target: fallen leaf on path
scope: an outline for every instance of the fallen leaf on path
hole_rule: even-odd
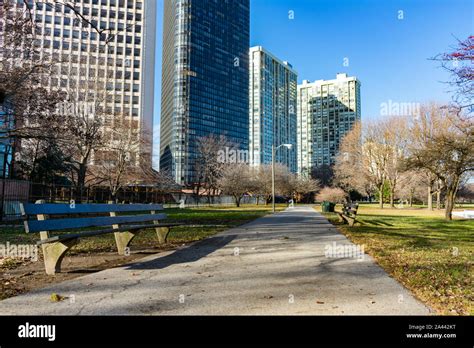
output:
[[[317,304],[323,304],[326,302],[320,301],[316,301]]]
[[[65,297],[55,293],[52,293],[50,297],[51,301],[54,302],[59,302],[64,300],[65,298]]]

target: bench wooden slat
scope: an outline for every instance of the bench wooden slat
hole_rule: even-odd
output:
[[[44,231],[53,231],[93,227],[111,226],[115,224],[146,222],[156,220],[162,220],[166,219],[166,214],[150,214],[146,215],[119,216],[113,217],[98,217],[76,218],[42,220],[33,220],[25,221],[25,232],[30,233]]]
[[[349,208],[349,209],[346,208],[342,210],[345,212],[350,213],[357,214],[357,209],[353,209]]]
[[[163,204],[77,204],[71,207],[71,204],[21,204],[21,209],[22,215],[37,215],[41,214],[50,215],[59,215],[72,214],[91,213],[130,212],[151,211],[159,211],[163,210]]]
[[[88,237],[117,232],[132,231],[143,229],[162,227],[174,227],[184,225],[180,223],[161,223],[159,224],[151,224],[139,225],[125,226],[118,228],[113,228],[94,231],[89,231],[81,233],[71,233],[54,236],[47,239],[41,240],[35,244],[39,245],[61,241],[65,241],[79,238]]]

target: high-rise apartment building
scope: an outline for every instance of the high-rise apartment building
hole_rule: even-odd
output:
[[[359,121],[361,117],[360,90],[360,81],[355,77],[349,77],[345,74],[338,74],[335,80],[319,80],[312,83],[305,81],[298,88],[297,128],[298,156],[298,172],[302,174],[309,174],[313,168],[323,165],[333,165],[338,152],[340,143],[345,134],[351,130],[355,122]]]
[[[43,55],[54,61],[57,74],[45,76],[41,82],[44,88],[59,89],[92,95],[102,93],[103,97],[98,102],[108,119],[106,125],[113,127],[114,118],[120,118],[120,121],[139,131],[147,147],[146,151],[151,155],[151,140],[153,119],[155,46],[156,30],[156,0],[79,0],[73,2],[74,10],[57,2],[17,1],[16,6],[24,9],[27,4],[38,29],[38,42]],[[87,90],[79,91],[82,86],[87,86]],[[78,14],[91,23],[85,23]]]
[[[260,46],[250,48],[250,79],[249,84],[250,112],[249,127],[250,131],[249,138],[249,156],[251,165],[272,164],[272,144],[276,148],[282,144],[293,144],[292,150],[281,148],[275,155],[275,162],[284,164],[294,173],[297,169],[296,157],[297,151],[296,147],[297,125],[296,119],[297,97],[297,73],[288,62],[282,61]]]
[[[198,154],[197,141],[201,137],[213,134],[226,136],[229,140],[239,145],[241,149],[248,150],[248,122],[249,116],[248,87],[249,73],[248,60],[249,38],[249,0],[215,1],[191,0],[165,0],[164,13],[162,91],[160,153],[160,169],[170,173],[178,184],[191,185],[197,180],[195,165]]]

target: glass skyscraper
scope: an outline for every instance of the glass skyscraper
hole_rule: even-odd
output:
[[[360,90],[360,81],[355,77],[349,77],[345,74],[338,74],[335,80],[319,80],[312,83],[305,81],[298,88],[297,132],[298,140],[298,172],[302,174],[310,174],[313,168],[323,165],[333,166],[342,139],[352,128],[355,122],[359,121],[361,117]]]
[[[250,48],[250,142],[249,151],[251,165],[272,164],[272,144],[276,148],[282,144],[293,144],[292,150],[281,148],[275,155],[275,162],[284,164],[293,172],[297,171],[296,154],[296,135],[297,73],[289,63],[280,60],[262,47],[258,46]]]
[[[169,172],[178,184],[191,185],[197,180],[195,169],[197,154],[197,140],[201,137],[213,134],[225,136],[244,150],[248,150],[249,96],[248,92],[249,70],[248,52],[249,48],[249,0],[165,0],[164,11],[162,89],[160,152],[160,170]]]

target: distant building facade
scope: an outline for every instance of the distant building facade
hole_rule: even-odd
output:
[[[360,81],[355,77],[349,77],[345,74],[337,74],[336,79],[330,80],[319,80],[312,83],[305,81],[298,86],[297,129],[297,153],[298,173],[307,175],[311,173],[312,169],[324,165],[333,165],[339,150],[340,143],[343,138],[361,118]]]
[[[225,136],[243,150],[248,150],[249,87],[249,64],[248,59],[250,20],[250,7],[249,0],[216,1],[190,0],[165,0],[164,9],[162,92],[160,151],[160,170],[170,173],[178,184],[192,186],[198,179],[196,164],[198,156],[198,138],[213,134]]]
[[[289,63],[281,60],[260,46],[250,48],[250,70],[249,93],[250,103],[249,134],[249,153],[251,165],[272,164],[272,145],[277,147],[283,144],[293,144],[293,149],[280,148],[275,156],[275,162],[284,164],[293,172],[297,172],[297,146],[296,142],[297,130],[297,119],[296,115],[297,101],[297,73]]]
[[[80,0],[72,2],[78,14],[84,16],[94,27],[84,22],[67,6],[59,2],[21,1],[16,2],[17,9],[30,13],[38,28],[37,35],[42,54],[58,63],[54,68],[57,73],[50,76],[44,76],[41,81],[42,87],[85,95],[82,99],[87,100],[101,96],[98,105],[107,119],[105,126],[113,127],[115,122],[123,123],[138,131],[145,145],[142,149],[151,160],[154,105],[154,82],[156,19],[157,4],[155,0]],[[84,85],[88,87],[87,94],[82,89]],[[104,31],[101,35],[96,29]]]

